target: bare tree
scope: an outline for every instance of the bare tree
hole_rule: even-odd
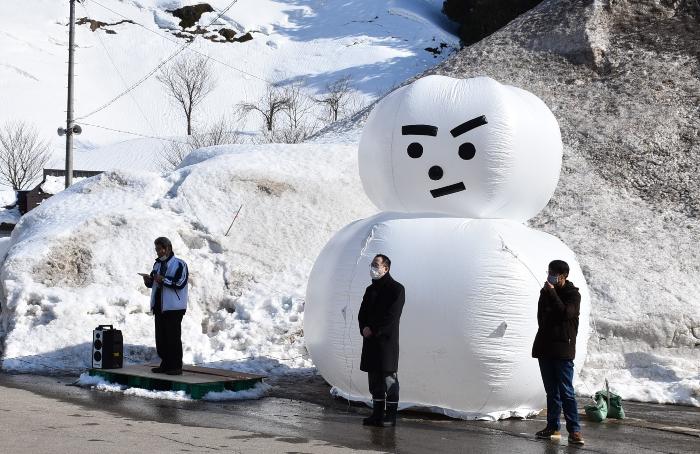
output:
[[[22,121],[5,122],[0,129],[0,183],[11,185],[14,190],[25,189],[42,175],[43,171],[51,156],[48,143],[40,139],[37,128]]]
[[[268,142],[281,143],[298,143],[302,142],[316,132],[319,128],[318,122],[315,118],[314,114],[315,106],[312,99],[305,93],[300,83],[292,83],[283,88],[284,96],[287,101],[286,105],[282,111],[283,115],[279,125],[272,131],[263,134]]]
[[[316,102],[323,104],[327,107],[330,121],[337,121],[345,111],[347,105],[351,98],[352,90],[350,83],[350,76],[346,76],[326,85],[326,93],[320,97],[315,99]]]
[[[159,165],[164,171],[176,169],[188,154],[195,150],[211,146],[237,143],[241,142],[241,137],[238,130],[234,130],[231,123],[223,117],[200,133],[195,132],[187,138],[187,142],[170,142],[166,145],[164,145],[160,153],[160,161]]]
[[[171,65],[165,66],[156,78],[166,87],[169,95],[174,99],[176,104],[182,108],[187,124],[187,135],[192,135],[192,123],[194,110],[216,86],[213,73],[208,58],[204,57],[196,57],[192,59],[182,57]]]
[[[237,108],[241,116],[245,117],[252,112],[256,112],[263,117],[266,131],[270,134],[273,130],[277,116],[283,112],[288,107],[289,103],[288,95],[285,89],[280,85],[272,84],[268,84],[265,93],[255,102],[243,102],[238,104]]]

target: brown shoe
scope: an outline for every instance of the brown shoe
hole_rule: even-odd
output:
[[[584,440],[582,436],[581,432],[574,432],[569,434],[568,438],[568,442],[571,444],[582,445],[584,444]]]

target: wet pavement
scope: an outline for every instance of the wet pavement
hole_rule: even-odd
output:
[[[501,453],[506,452],[529,453],[585,452],[644,453],[700,453],[700,408],[623,402],[628,418],[623,421],[609,420],[603,423],[583,421],[584,447],[568,447],[565,431],[561,441],[538,441],[532,434],[545,426],[543,417],[527,420],[508,420],[493,422],[456,420],[420,412],[401,412],[396,429],[370,428],[361,426],[361,418],[369,414],[370,409],[330,397],[328,386],[319,376],[307,373],[277,377],[267,380],[274,388],[269,396],[261,400],[217,402],[156,400],[69,386],[77,377],[54,377],[0,374],[0,386],[27,390],[44,397],[79,406],[87,410],[100,410],[118,417],[138,421],[153,421],[192,427],[238,430],[248,432],[237,436],[242,441],[253,438],[272,439],[302,446],[310,440],[322,440],[333,446],[354,449],[401,453]]]

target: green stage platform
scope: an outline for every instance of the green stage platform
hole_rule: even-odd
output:
[[[264,376],[250,374],[226,370],[184,365],[182,375],[170,375],[151,372],[151,368],[156,366],[155,364],[135,365],[117,369],[89,369],[89,375],[102,377],[107,381],[127,386],[157,391],[184,391],[193,399],[199,399],[209,392],[219,392],[227,390],[234,391],[240,391],[252,388],[263,380]]]

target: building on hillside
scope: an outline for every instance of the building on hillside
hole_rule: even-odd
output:
[[[7,210],[18,209],[20,215],[23,215],[40,205],[43,201],[49,198],[56,193],[63,189],[63,183],[65,176],[65,170],[61,169],[44,169],[42,181],[32,189],[28,190],[21,190],[16,192],[17,196],[16,204],[4,208]],[[100,174],[103,171],[74,170],[73,173],[74,182]],[[10,226],[5,226],[6,231]]]
[[[45,200],[53,195],[53,194],[45,192],[41,187],[41,183],[30,190],[20,190],[16,191],[17,197],[16,205],[21,215],[25,214],[32,209],[37,207]]]

